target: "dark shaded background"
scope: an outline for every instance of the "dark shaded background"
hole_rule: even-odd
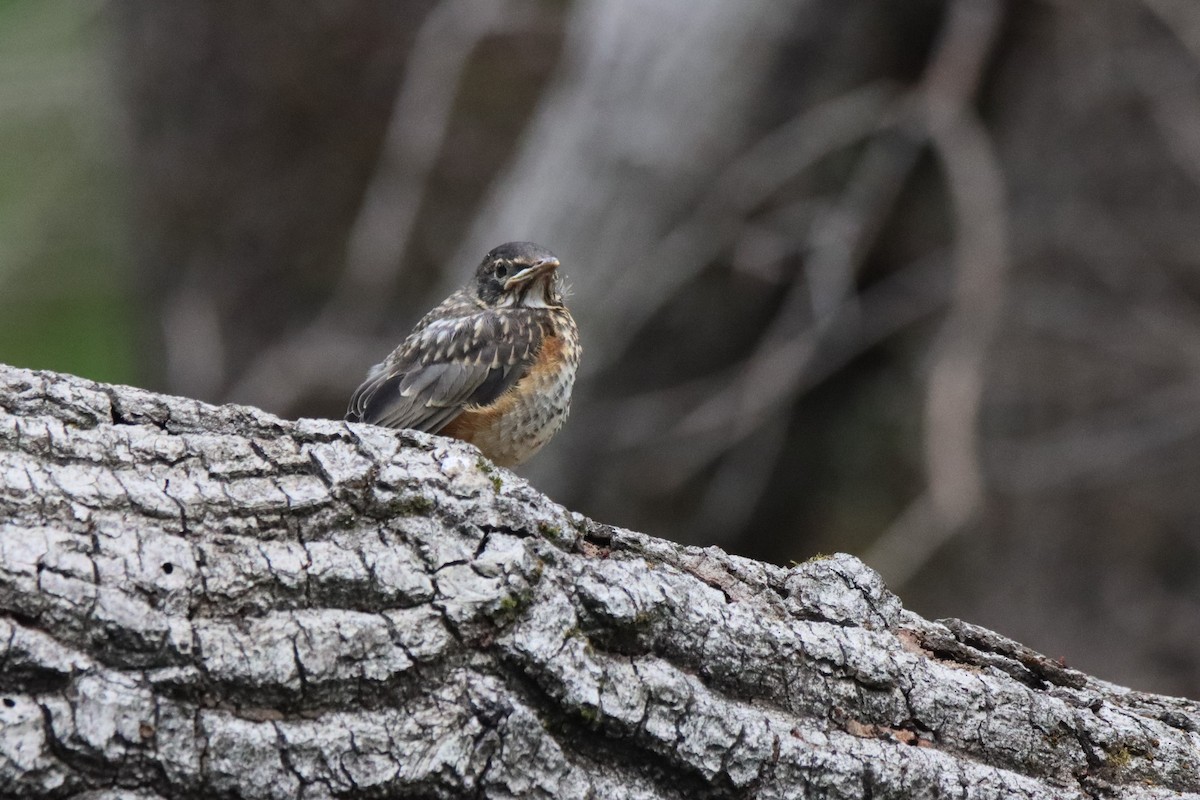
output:
[[[252,403],[284,416],[338,416],[358,380],[498,242],[539,240],[561,256],[586,344],[585,363],[568,428],[522,473],[562,503],[608,522],[786,564],[825,550],[862,555],[917,612],[984,623],[1079,667],[1135,687],[1200,697],[1200,4],[1190,0],[577,0],[573,2],[38,2],[0,1],[0,359],[221,401]]]

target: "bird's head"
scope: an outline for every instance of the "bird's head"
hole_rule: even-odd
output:
[[[489,307],[545,307],[561,305],[563,298],[562,280],[557,271],[560,262],[551,252],[539,245],[528,242],[509,242],[493,249],[485,257],[476,272],[471,287],[478,298]]]

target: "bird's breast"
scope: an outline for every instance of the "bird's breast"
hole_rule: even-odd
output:
[[[475,444],[489,459],[502,466],[515,466],[524,462],[544,446],[560,428],[567,417],[579,356],[576,327],[570,316],[564,313],[565,319],[556,319],[545,337],[532,364],[518,382],[494,402],[485,406],[469,406],[439,432]]]

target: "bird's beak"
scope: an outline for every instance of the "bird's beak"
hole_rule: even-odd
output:
[[[510,290],[523,284],[530,283],[543,276],[548,275],[558,268],[561,263],[555,258],[551,257],[542,260],[532,265],[522,269],[507,279],[504,285],[504,290]]]

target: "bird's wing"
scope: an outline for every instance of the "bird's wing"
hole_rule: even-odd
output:
[[[523,376],[540,348],[543,334],[541,326],[533,316],[508,310],[480,310],[465,316],[424,321],[386,361],[376,367],[352,396],[346,419],[436,433],[469,406],[487,405],[497,399]]]

